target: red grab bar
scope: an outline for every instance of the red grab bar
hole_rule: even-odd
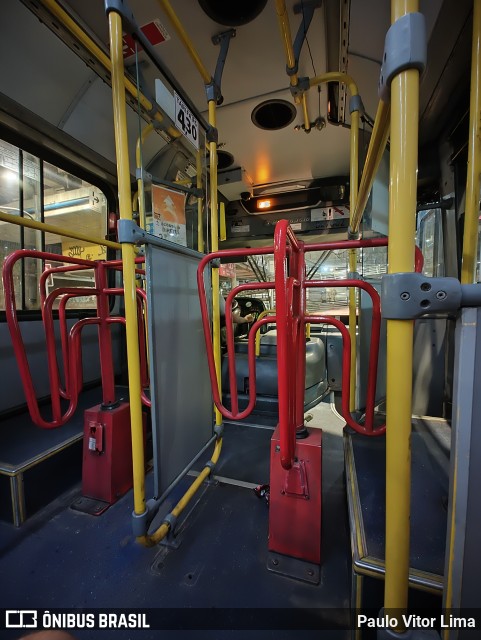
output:
[[[107,288],[107,269],[121,269],[121,260],[105,261],[92,261],[32,250],[19,250],[9,255],[5,260],[2,274],[5,294],[5,311],[14,351],[18,364],[29,411],[33,422],[43,428],[54,428],[65,424],[75,411],[82,386],[82,355],[80,339],[81,330],[87,325],[98,325],[103,403],[110,404],[115,401],[115,390],[110,331],[111,323],[125,323],[125,318],[111,316],[108,301],[109,295],[123,295],[123,288]],[[39,283],[42,317],[45,333],[53,420],[45,421],[40,413],[23,340],[17,316],[13,278],[13,269],[16,262],[24,258],[66,262],[70,264],[45,269],[40,277]],[[47,295],[46,288],[47,279],[52,274],[87,269],[93,269],[96,287],[74,287],[58,288]],[[84,318],[76,322],[69,333],[66,318],[66,305],[71,298],[93,294],[97,301],[97,317]],[[59,322],[65,384],[62,389],[57,356],[53,311],[53,305],[60,296]],[[143,323],[139,322],[139,341],[141,352],[141,373],[144,386],[148,383]],[[146,297],[143,289],[137,289],[139,318],[146,311]],[[61,396],[69,401],[69,406],[62,415]],[[144,403],[150,405],[150,401],[143,391],[142,396]],[[136,273],[143,274],[145,270],[137,268]],[[144,262],[144,258],[138,257],[136,263]]]
[[[281,466],[291,468],[295,453],[296,432],[304,428],[305,342],[305,323],[323,323],[335,325],[341,333],[343,340],[343,369],[342,410],[347,424],[359,433],[370,436],[377,436],[385,432],[385,425],[374,427],[374,411],[381,319],[380,298],[374,287],[360,279],[340,280],[305,280],[305,252],[324,250],[377,247],[387,246],[388,238],[306,244],[297,238],[286,220],[281,220],[276,225],[273,246],[256,249],[234,249],[217,251],[204,257],[198,267],[197,280],[208,364],[214,402],[221,414],[228,419],[242,419],[251,413],[256,402],[255,353],[255,333],[264,324],[276,322],[277,332],[278,389]],[[349,409],[350,373],[350,337],[345,325],[338,320],[319,315],[307,315],[305,303],[305,290],[313,287],[356,287],[364,290],[370,295],[373,307],[365,424],[359,424],[351,415]],[[226,329],[231,411],[223,406],[218,388],[204,279],[205,267],[215,259],[268,254],[274,254],[275,282],[254,283],[237,286],[228,294],[226,301]],[[248,370],[249,388],[247,408],[239,412],[236,375],[234,341],[232,322],[232,300],[243,290],[276,289],[276,315],[254,323],[248,337]],[[422,270],[422,254],[416,246],[415,267],[417,271]]]

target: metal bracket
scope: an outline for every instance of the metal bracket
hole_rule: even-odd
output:
[[[206,131],[206,142],[211,143],[209,142],[214,142],[218,145],[218,130],[217,128],[212,126],[213,125],[209,125]]]
[[[128,4],[126,0],[105,0],[104,4],[105,8],[105,11],[107,15],[112,11],[114,11],[119,14],[122,18],[122,27],[126,32],[131,33],[138,28],[134,15]]]
[[[396,273],[383,276],[381,287],[382,316],[387,319],[409,320],[418,318],[427,313],[448,312],[455,312],[461,307],[472,307],[481,306],[481,284],[463,285],[455,278],[446,277],[442,278],[432,278],[416,273]]]
[[[403,16],[391,25],[386,35],[383,60],[378,90],[379,98],[388,103],[390,99],[390,85],[393,78],[402,71],[411,68],[416,68],[422,73],[426,65],[427,54],[426,31],[425,19],[423,13],[413,12]]]
[[[216,462],[215,464],[212,460],[209,460],[209,461],[205,463],[204,467],[210,469],[210,476],[212,476],[216,466]]]
[[[293,45],[295,64],[294,68],[286,67],[287,74],[290,76],[298,72],[298,63],[301,51],[315,11],[316,9],[321,7],[322,3],[322,0],[305,0],[304,2],[294,5],[294,14],[302,13],[302,19],[297,32]]]
[[[349,225],[347,233],[348,237],[348,240],[356,240],[356,241],[361,239],[361,232],[358,230],[357,232],[353,232],[350,226]]]
[[[118,242],[122,244],[123,243],[139,244],[144,242],[147,235],[147,232],[140,227],[132,220],[120,219],[117,224],[117,228]]]
[[[210,99],[215,99],[217,105],[221,105],[224,99],[221,92],[221,88],[222,76],[227,56],[230,43],[230,40],[236,36],[236,29],[230,29],[226,31],[212,36],[212,41],[214,45],[220,45],[220,49],[215,71],[212,85],[213,84],[215,92],[215,97]]]
[[[223,422],[219,425],[214,425],[214,432],[218,439],[222,437],[223,436],[224,428],[224,424]]]
[[[300,77],[298,81],[297,85],[288,87],[289,88],[294,99],[298,96],[303,96],[301,95],[310,89],[309,77]]]
[[[153,508],[152,501],[148,500],[146,504],[146,510],[141,514],[137,514],[134,512],[132,512],[132,532],[135,537],[140,537],[146,535],[148,531],[149,526],[152,520],[155,515],[157,509]]]
[[[361,96],[359,95],[353,95],[350,99],[349,106],[351,115],[354,111],[359,111],[361,115],[364,114],[365,110],[362,100]]]

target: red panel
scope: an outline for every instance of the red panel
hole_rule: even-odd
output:
[[[170,38],[167,32],[159,20],[155,20],[140,27],[147,40],[154,46],[159,44],[169,39]],[[135,44],[134,40],[130,34],[124,33],[123,36],[123,54],[124,58],[128,58],[135,53]],[[141,51],[142,49],[141,45],[138,42],[138,50]]]
[[[321,525],[321,443],[322,433],[320,429],[309,429],[309,437],[296,441],[295,460],[291,469],[286,470],[282,467],[280,459],[280,448],[279,427],[277,427],[271,440],[270,502],[269,507],[269,550],[320,565]]]
[[[131,443],[130,412],[129,403],[121,403],[117,408],[102,411],[100,404],[84,412],[84,422],[83,466],[82,475],[82,492],[84,496],[111,503],[115,502],[132,487],[132,460]]]

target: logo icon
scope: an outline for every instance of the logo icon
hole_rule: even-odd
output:
[[[5,610],[5,624],[6,628],[37,628],[37,610]]]

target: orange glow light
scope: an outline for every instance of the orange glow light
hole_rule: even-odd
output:
[[[260,209],[267,209],[271,207],[271,200],[267,199],[265,199],[257,201],[257,208]]]

